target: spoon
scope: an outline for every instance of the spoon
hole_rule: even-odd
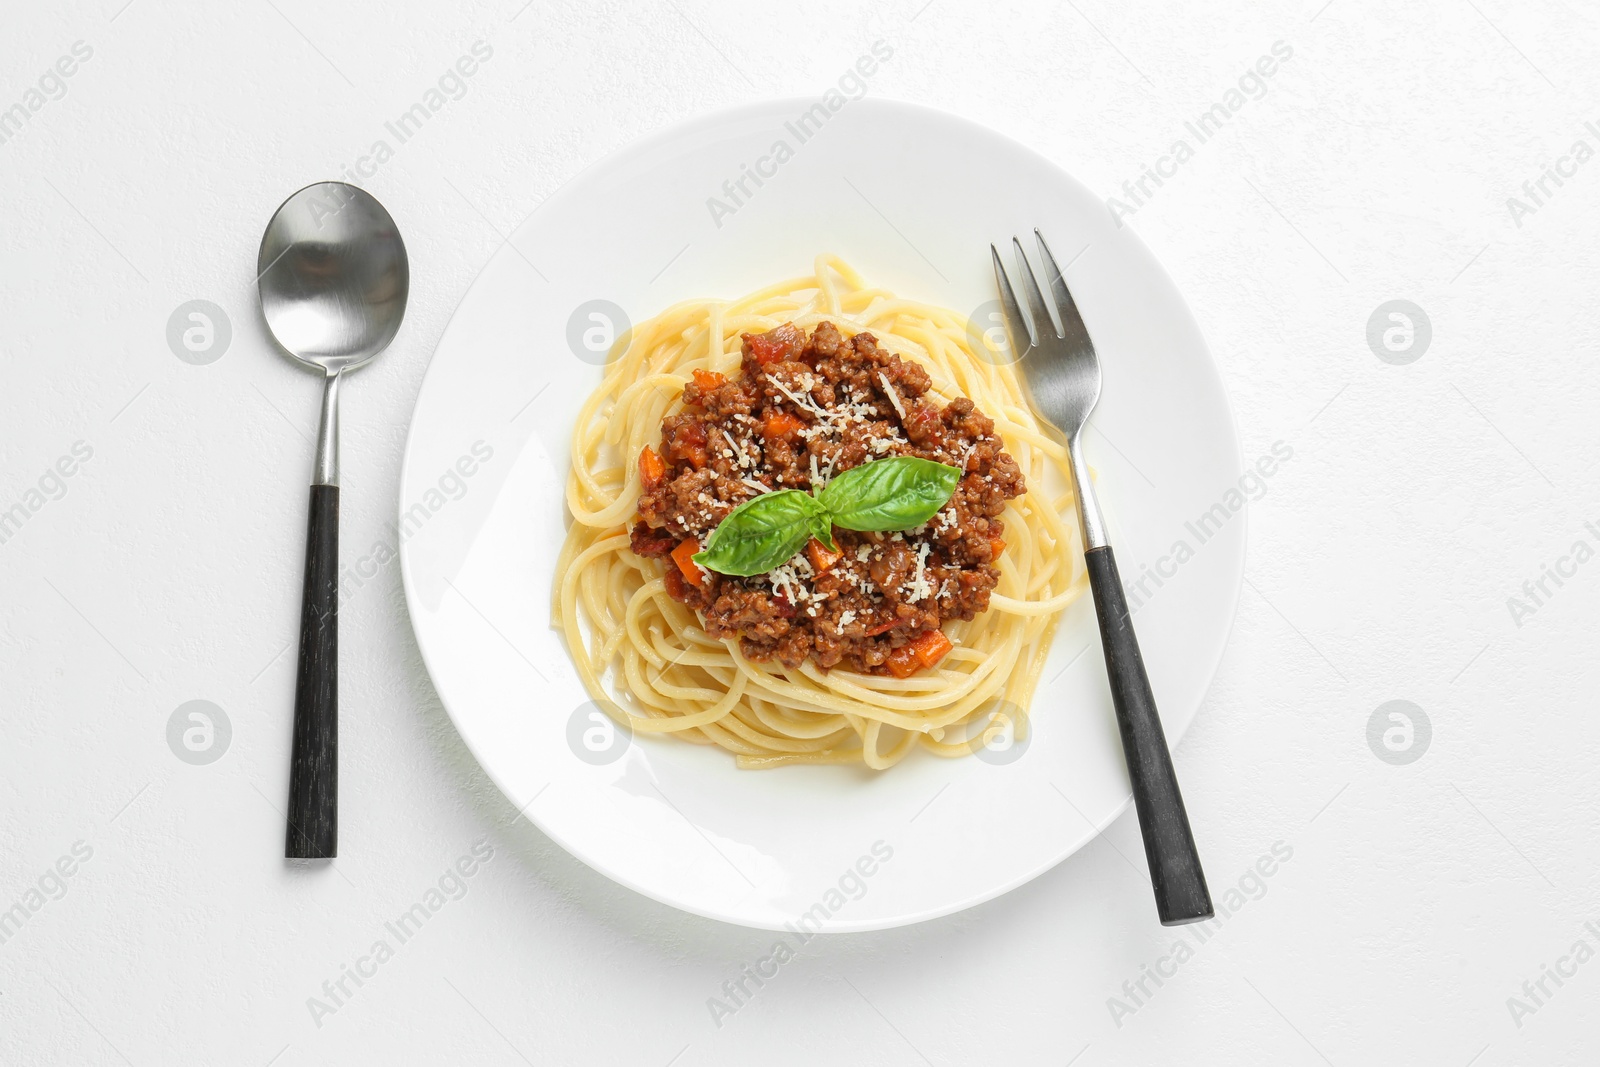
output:
[[[285,855],[290,858],[331,858],[337,854],[337,648],[339,481],[338,446],[338,397],[343,374],[369,362],[389,345],[401,325],[410,287],[406,249],[393,219],[377,200],[354,185],[326,181],[299,190],[280,206],[265,230],[258,257],[258,286],[264,320],[275,341],[291,358],[324,374],[324,390],[311,487],[295,703]]]

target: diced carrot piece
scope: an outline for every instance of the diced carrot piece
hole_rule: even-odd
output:
[[[666,468],[664,461],[650,447],[646,446],[641,453],[639,459],[639,468],[642,482],[646,488],[654,488],[660,485],[665,478]]]
[[[1006,543],[1002,538],[996,537],[990,539],[992,560],[997,561],[1004,550]]]
[[[700,589],[704,583],[704,574],[699,565],[693,561],[692,556],[700,551],[701,546],[696,539],[690,538],[680,543],[670,554],[687,582]]]
[[[921,662],[916,652],[914,645],[908,644],[892,651],[885,661],[885,665],[891,674],[897,678],[908,678],[922,668]]]
[[[807,544],[807,553],[814,570],[819,574],[827,570],[837,563],[842,556],[842,552],[829,549],[816,538],[812,538]]]
[[[792,323],[786,323],[762,334],[744,334],[740,337],[750,353],[758,363],[763,365],[788,359],[799,354],[805,345],[806,333]]]
[[[762,427],[762,436],[770,440],[783,438],[801,429],[805,425],[800,419],[786,412],[778,411],[768,415]]]
[[[726,384],[727,378],[720,373],[696,369],[692,373],[695,384],[703,391],[712,391]]]
[[[696,422],[680,428],[674,437],[674,450],[677,455],[686,460],[697,469],[705,468],[709,455],[707,447],[708,441],[705,429],[700,423]]]
[[[922,634],[906,647],[912,648],[921,667],[926,668],[932,667],[953,648],[953,644],[941,630],[934,629]]]

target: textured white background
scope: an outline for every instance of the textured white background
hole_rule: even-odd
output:
[[[19,901],[78,840],[94,853],[0,948],[0,1063],[939,1064],[1588,1064],[1600,1059],[1600,962],[1587,961],[1518,1025],[1506,1002],[1600,925],[1595,647],[1600,563],[1588,562],[1518,627],[1506,601],[1600,522],[1595,314],[1600,163],[1588,162],[1518,227],[1505,202],[1600,121],[1600,17],[1576,0],[1182,4],[961,5],[948,0],[780,9],[732,2],[315,4],[301,0],[8,4],[0,34],[0,109],[81,39],[94,55],[0,152],[0,509],[16,503],[79,440],[94,454],[0,549],[0,907]],[[608,883],[519,821],[460,744],[420,665],[394,564],[343,606],[343,855],[334,870],[289,870],[279,857],[315,380],[272,353],[256,325],[252,265],[261,227],[284,194],[347,167],[477,39],[495,56],[368,184],[401,222],[413,261],[412,309],[394,350],[350,383],[345,399],[344,544],[370,545],[392,517],[406,420],[435,340],[480,266],[515,224],[586,163],[675,120],[751,99],[817,94],[879,37],[895,48],[870,92],[948,108],[1027,142],[1106,196],[1134,178],[1280,39],[1294,57],[1132,220],[1190,300],[1231,388],[1246,461],[1281,439],[1295,452],[1251,509],[1248,579],[1228,656],[1177,761],[1218,898],[1279,841],[1294,854],[1138,1011],[1115,1020],[1107,1002],[1188,934],[1156,926],[1132,817],[1031,885],[961,915],[898,931],[817,939],[720,1029],[705,1005],[773,936],[688,917]],[[493,861],[319,1027],[306,1003],[485,836]],[[209,767],[180,763],[164,739],[168,716],[191,698],[215,701],[233,721],[232,747]],[[172,310],[196,297],[221,304],[233,323],[232,346],[210,366],[180,362],[164,339]],[[1365,341],[1369,314],[1396,297],[1422,305],[1435,331],[1423,358],[1403,367],[1379,361]],[[1435,735],[1420,761],[1391,767],[1367,747],[1368,716],[1397,697],[1424,708]]]

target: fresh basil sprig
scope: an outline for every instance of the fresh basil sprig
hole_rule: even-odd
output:
[[[915,457],[894,457],[865,463],[838,476],[815,496],[793,488],[762,494],[734,509],[712,532],[703,549],[692,557],[698,565],[721,574],[748,576],[764,573],[786,562],[813,537],[833,549],[832,526],[858,531],[880,532],[913,528],[931,519],[950,498],[963,473],[959,468]]]
[[[916,457],[896,457],[869,462],[845,472],[830,482],[817,497],[828,513],[833,525],[856,531],[886,531],[910,529],[927,521],[948,502],[963,473],[959,468]]]
[[[822,505],[811,495],[796,489],[785,489],[760,495],[738,506],[712,531],[703,549],[692,557],[694,562],[707,569],[730,575],[749,576],[766,572],[788,560],[805,545],[822,520]]]

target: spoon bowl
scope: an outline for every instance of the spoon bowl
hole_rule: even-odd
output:
[[[322,182],[298,190],[280,206],[266,228],[258,255],[258,282],[264,319],[277,344],[293,359],[331,375],[363,365],[385,349],[397,334],[406,309],[409,287],[409,268],[405,245],[391,216],[377,200],[357,187],[338,182]]]

